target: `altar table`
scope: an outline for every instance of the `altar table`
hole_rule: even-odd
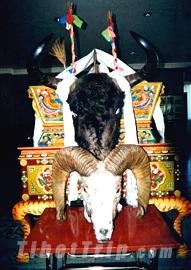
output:
[[[67,210],[67,221],[56,221],[56,208],[46,208],[29,235],[24,244],[24,252],[36,254],[46,254],[46,270],[57,269],[57,256],[63,255],[64,259],[63,269],[67,268],[71,265],[67,265],[67,256],[73,256],[73,258],[81,256],[86,257],[91,256],[95,257],[102,256],[123,256],[126,254],[136,255],[136,259],[131,269],[145,269],[139,259],[143,257],[148,251],[150,262],[147,269],[157,269],[158,257],[172,255],[172,250],[179,248],[180,244],[173,232],[169,228],[158,209],[153,205],[149,205],[146,215],[142,218],[136,218],[136,209],[129,206],[124,206],[122,210],[117,216],[114,222],[114,228],[112,238],[107,242],[98,243],[96,240],[92,224],[87,222],[83,213],[83,207],[69,207]],[[113,266],[118,269],[121,267],[128,269],[128,263],[122,264],[117,259]],[[107,267],[112,268],[113,264],[105,265],[101,265],[105,270]],[[78,263],[75,268],[81,268]]]

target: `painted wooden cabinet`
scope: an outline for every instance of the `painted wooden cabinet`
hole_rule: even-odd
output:
[[[53,199],[51,186],[52,182],[51,174],[52,172],[52,165],[54,154],[60,149],[56,147],[23,147],[19,148],[20,152],[19,160],[20,160],[21,171],[22,193],[22,200],[26,201],[29,200],[49,200]],[[177,154],[175,147],[167,144],[147,144],[142,146],[149,155],[151,171],[151,177],[152,181],[151,188],[151,196],[156,196],[173,195],[179,193],[179,182],[181,181],[180,172],[179,157]],[[79,198],[81,198],[80,193],[80,178],[79,181]]]

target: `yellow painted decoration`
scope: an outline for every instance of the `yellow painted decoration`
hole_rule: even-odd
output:
[[[25,159],[21,159],[20,162],[21,167],[22,166],[26,166],[27,164],[27,160]]]
[[[133,107],[137,122],[144,121],[151,121],[154,110],[159,97],[159,96],[163,90],[163,86],[162,83],[156,82],[146,82],[144,81],[134,86],[131,91]]]
[[[25,193],[25,194],[22,195],[23,202],[24,201],[30,200],[29,199],[29,195]]]
[[[35,165],[33,166],[29,166],[27,167],[28,181],[28,191],[29,195],[35,195],[52,194],[52,191],[51,187],[52,183],[51,174],[51,165]]]
[[[151,178],[152,182],[151,187],[151,191],[157,190],[158,191],[173,191],[174,189],[174,162],[172,161],[162,161],[158,162],[152,162],[150,163],[151,169]]]

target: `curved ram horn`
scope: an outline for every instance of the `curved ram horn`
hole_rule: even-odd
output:
[[[130,31],[131,34],[138,44],[143,48],[146,53],[147,58],[146,63],[140,70],[133,74],[126,76],[126,78],[128,81],[131,87],[135,85],[141,81],[150,77],[153,73],[155,70],[158,64],[158,55],[156,50],[150,41],[149,41],[140,35],[132,31]]]
[[[56,205],[57,213],[57,219],[66,219],[65,212],[65,194],[66,184],[69,176],[72,171],[76,171],[82,176],[89,176],[92,172],[96,170],[97,166],[97,160],[91,153],[84,149],[80,147],[76,146],[77,147],[66,147],[58,151],[55,155],[54,161],[52,167],[52,175],[53,183],[52,187],[54,199]]]
[[[132,171],[135,176],[137,182],[138,194],[138,202],[144,209],[144,211],[146,211],[149,199],[150,194],[151,180],[150,173],[151,175],[150,169],[150,165],[147,153],[145,152],[143,148],[137,145],[119,145],[108,154],[104,161],[106,169],[108,170],[115,175],[122,175],[124,171],[128,169],[132,170]]]
[[[40,69],[40,66],[42,61],[44,57],[48,52],[50,50],[52,38],[53,34],[52,33],[50,34],[44,38],[34,50],[27,64],[27,71],[29,75],[30,84],[35,85],[43,84],[56,88],[57,84],[61,80],[43,73]]]

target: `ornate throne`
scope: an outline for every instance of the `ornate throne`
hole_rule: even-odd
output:
[[[13,207],[12,213],[15,220],[20,221],[23,227],[24,235],[25,240],[29,234],[31,227],[27,216],[28,214],[37,215],[41,215],[45,208],[51,207],[55,207],[52,194],[51,183],[51,171],[54,155],[56,151],[64,146],[64,137],[63,104],[56,91],[56,90],[43,85],[37,86],[30,86],[28,92],[29,96],[32,100],[32,105],[35,112],[35,117],[42,131],[38,139],[37,145],[33,147],[19,147],[20,154],[19,158],[21,169],[22,199]],[[182,181],[181,176],[178,150],[172,145],[162,142],[158,142],[152,127],[153,115],[155,109],[160,103],[160,97],[164,92],[164,85],[160,82],[149,82],[143,81],[132,88],[131,92],[137,128],[138,139],[139,143],[149,155],[152,178],[150,204],[155,204],[160,211],[166,212],[173,209],[178,210],[179,214],[175,220],[173,226],[180,236],[182,236],[181,227],[181,220],[191,213],[191,205],[189,201],[182,197],[179,188],[180,181]],[[119,144],[124,142],[124,120],[122,117],[121,122]],[[23,262],[29,261],[28,254],[18,254],[17,260]],[[187,250],[184,244],[179,251],[179,255],[185,255]],[[78,184],[78,198],[81,199],[80,186],[80,178]],[[68,184],[67,192],[69,192],[70,184]]]

